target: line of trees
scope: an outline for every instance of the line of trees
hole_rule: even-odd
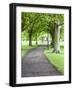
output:
[[[22,12],[22,18],[21,16],[22,21],[21,25],[22,27],[21,26],[22,30],[22,34],[23,33],[22,37],[23,41],[25,39],[29,41],[29,46],[32,46],[32,40],[35,40],[36,42],[36,46],[38,43],[38,37],[43,34],[47,34],[47,43],[48,41],[47,45],[49,42],[49,38],[48,40],[49,33],[50,35],[52,40],[51,41],[51,45],[54,49],[53,48],[53,52],[58,53],[60,53],[60,38],[64,38],[64,15],[62,14],[55,14],[41,13],[28,13]]]

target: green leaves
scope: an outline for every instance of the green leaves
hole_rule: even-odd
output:
[[[32,13],[25,12],[20,13],[22,14],[21,17],[22,15],[21,19],[22,19],[21,27],[22,25],[21,29],[22,27],[22,32],[26,31],[25,32],[25,34],[23,36],[27,38],[28,38],[28,33],[31,33],[32,37],[32,39],[36,37],[36,33],[38,38],[39,37],[43,31],[43,34],[48,33],[50,33],[50,35],[53,35],[55,26],[55,21],[59,20],[61,25],[62,24],[65,24],[64,23],[64,15],[62,14],[56,14],[42,13],[36,13],[30,12]],[[63,31],[64,27],[63,25],[62,26],[61,30],[62,28],[61,32],[63,36]]]

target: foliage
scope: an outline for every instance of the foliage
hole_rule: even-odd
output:
[[[22,31],[25,31],[26,33],[25,37],[28,37],[28,35],[27,35],[29,32],[32,33],[33,39],[36,35],[36,33],[38,37],[41,33],[41,32],[46,33],[50,33],[51,35],[54,34],[54,24],[59,18],[60,23],[63,24],[64,24],[64,15],[60,14],[55,14],[41,13],[28,13],[22,12]],[[62,30],[61,30],[63,33],[63,27],[62,25]]]
[[[21,16],[23,17],[21,17],[22,21],[21,19],[22,23],[21,22],[22,29],[21,27],[22,31],[22,40],[25,41],[23,40],[29,41],[29,46],[32,46],[32,41],[36,41],[36,46],[38,43],[39,39],[43,41],[45,39],[43,39],[45,36],[46,34],[47,36],[46,35],[47,42],[49,42],[49,38],[48,40],[49,37],[48,37],[50,33],[51,43],[51,45],[54,49],[56,39],[55,41],[55,23],[57,23],[57,25],[61,27],[60,34],[60,39],[64,40],[64,15],[62,14],[56,14],[42,13],[37,13],[29,12],[31,13],[26,12],[22,12]]]

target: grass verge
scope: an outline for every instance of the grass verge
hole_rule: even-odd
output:
[[[26,55],[30,49],[37,48],[37,46],[36,45],[32,46],[27,46],[29,45],[25,46],[22,46],[21,51],[22,56]]]
[[[63,51],[59,54],[54,53],[50,52],[53,50],[51,49],[46,49],[44,52],[44,53],[53,66],[62,74],[64,74],[64,49],[62,47],[61,51]]]

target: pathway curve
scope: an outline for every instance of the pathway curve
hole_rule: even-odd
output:
[[[22,68],[21,73],[22,71],[21,76],[23,77],[27,77],[40,76],[49,76],[60,75],[60,74],[50,63],[49,61],[48,63],[48,61],[44,54],[44,49],[47,47],[43,46],[40,46],[40,47],[33,49],[31,49],[28,53],[28,54],[23,57],[22,58]]]

